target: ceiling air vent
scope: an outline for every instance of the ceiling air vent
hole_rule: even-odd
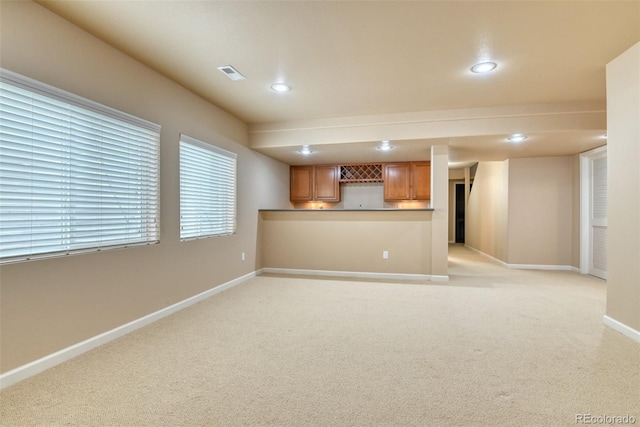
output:
[[[224,74],[230,79],[234,81],[241,80],[245,80],[246,78],[233,67],[231,65],[228,65],[224,66],[217,67],[218,71],[219,70]]]

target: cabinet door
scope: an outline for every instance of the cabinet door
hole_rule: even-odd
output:
[[[407,200],[411,198],[411,163],[400,163],[394,164],[388,163],[384,165],[384,197],[385,201],[403,200]]]
[[[341,197],[340,193],[339,178],[339,166],[314,166],[315,174],[315,200],[331,202],[339,202]]]
[[[430,200],[430,162],[422,162],[418,163],[413,163],[411,167],[412,175],[412,198],[416,200]]]
[[[296,202],[309,201],[313,200],[313,166],[290,166],[290,200]]]

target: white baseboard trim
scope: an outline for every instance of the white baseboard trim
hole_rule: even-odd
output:
[[[298,269],[278,268],[272,268],[266,267],[261,269],[261,273],[267,273],[289,275],[325,276],[330,277],[341,277],[352,278],[394,280],[421,281],[449,281],[449,276],[440,276],[417,274],[391,273],[363,272],[343,271],[321,270]]]
[[[603,322],[605,325],[630,338],[635,342],[640,343],[640,331],[634,329],[629,326],[618,321],[604,314],[603,318]]]
[[[466,244],[464,246],[469,249],[485,257],[490,259],[496,263],[506,267],[509,266],[504,262],[494,257],[473,247]]]
[[[506,266],[513,269],[520,269],[543,270],[567,271],[573,271],[573,267],[568,265],[546,265],[524,264],[511,264],[505,263]]]
[[[543,270],[570,271],[579,272],[578,268],[568,265],[547,265],[525,264],[510,264],[503,261],[470,246],[465,245],[465,247],[483,256],[484,256],[505,267],[513,269],[520,269]]]
[[[103,333],[19,367],[0,375],[0,390],[10,386],[78,356],[86,352],[132,332],[221,292],[239,284],[257,275],[257,272],[252,272],[191,297]]]

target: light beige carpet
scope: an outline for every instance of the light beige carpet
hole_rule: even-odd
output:
[[[450,248],[451,282],[415,284],[261,276],[3,391],[0,396],[2,426],[417,426],[516,426],[575,425],[577,413],[595,416],[634,416],[640,424],[640,345],[602,325],[606,282],[576,273],[509,270],[492,263],[460,246]]]

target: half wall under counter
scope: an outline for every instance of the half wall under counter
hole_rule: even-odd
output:
[[[433,209],[378,209],[326,210],[294,209],[290,210],[259,210],[259,239],[258,246],[262,272],[267,273],[298,274],[409,280],[447,280],[449,276],[432,276],[432,221]],[[389,258],[382,258],[385,250]]]

